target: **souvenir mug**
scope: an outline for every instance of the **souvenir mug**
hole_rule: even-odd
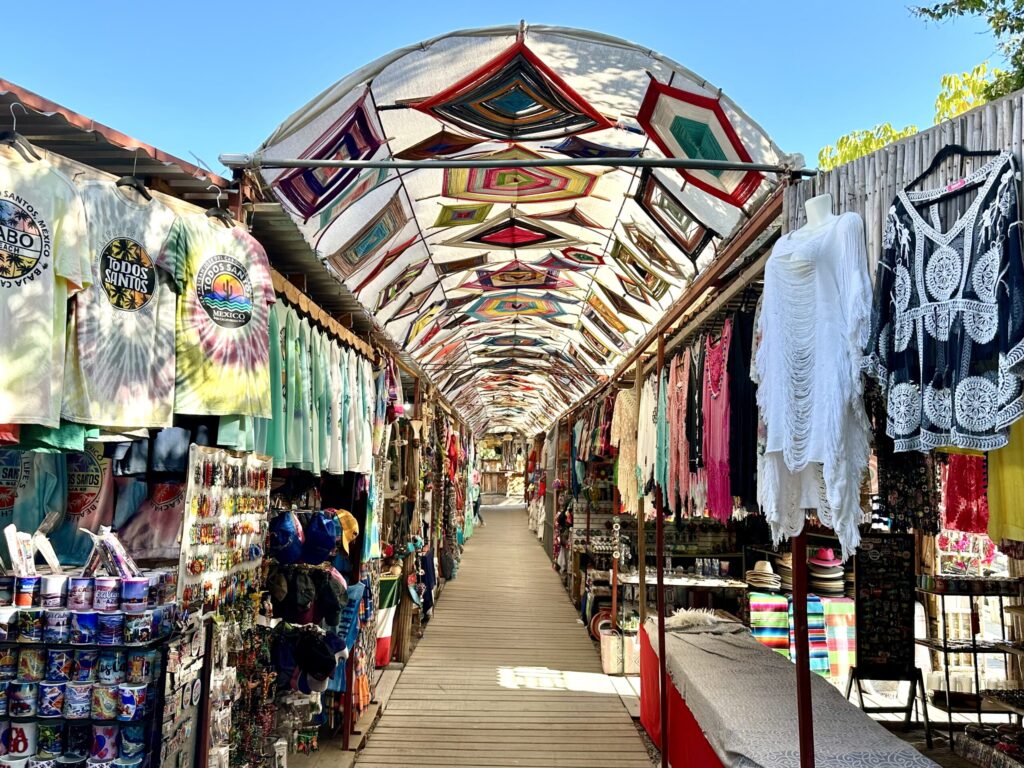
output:
[[[0,768],[28,768],[29,758],[26,756],[19,756],[6,753],[0,760]],[[8,736],[5,733],[5,738]]]
[[[119,703],[117,720],[130,721],[141,719],[144,715],[146,700],[147,686],[126,683],[118,686]]]
[[[44,608],[44,622],[43,637],[45,643],[67,643],[70,638],[70,611],[65,608]]]
[[[74,752],[72,753],[66,753],[57,758],[57,768],[86,768],[87,762],[85,753]]]
[[[126,611],[136,611],[147,607],[149,600],[149,578],[146,576],[138,577],[126,577],[121,580],[121,607]]]
[[[92,608],[94,596],[94,579],[91,577],[70,577],[68,581],[68,586],[67,607],[75,611],[88,610]]]
[[[23,723],[12,722],[7,732],[7,754],[19,757],[28,757],[36,753],[39,734],[39,727],[35,722]]]
[[[16,607],[10,606],[0,607],[0,640],[5,641],[13,641],[17,639],[18,625],[18,611]]]
[[[36,715],[38,706],[38,683],[18,680],[8,683],[8,708],[10,717],[31,717]]]
[[[0,648],[0,681],[7,680],[12,680],[16,678],[17,673],[18,655],[18,649],[13,647]]]
[[[112,576],[97,576],[94,581],[93,608],[98,611],[110,611],[117,610],[120,605],[120,579]]]
[[[146,748],[145,729],[145,725],[135,724],[123,724],[120,729],[120,756],[126,758],[140,756],[144,754]]]
[[[20,608],[38,607],[40,603],[41,576],[17,576],[15,579],[14,600],[14,604]]]
[[[96,680],[99,651],[93,650],[79,650],[74,652],[73,678],[75,682],[92,682]]]
[[[65,682],[57,682],[47,681],[39,684],[39,701],[37,713],[39,717],[61,717],[63,713],[65,697]]]
[[[73,722],[67,724],[65,735],[65,754],[72,754],[77,756],[84,762],[89,752],[91,745],[91,726],[89,723]]]
[[[149,651],[144,651],[134,650],[127,653],[127,666],[126,679],[128,683],[135,684],[147,684],[152,681],[152,674],[153,652]]]
[[[118,758],[118,742],[119,726],[115,724],[92,724],[92,742],[90,756],[93,760],[112,760]]]
[[[39,723],[37,739],[37,747],[39,752],[49,754],[60,755],[63,751],[63,735],[64,727],[63,723]]]
[[[42,608],[19,608],[18,617],[18,641],[24,643],[38,643],[43,641],[44,612]]]
[[[124,644],[135,645],[148,643],[152,638],[153,613],[151,609],[124,614]]]
[[[150,572],[146,574],[148,581],[148,587],[147,606],[152,607],[161,604],[162,578],[160,572]]]
[[[114,612],[104,613],[98,614],[98,643],[101,645],[117,645],[121,644],[123,640],[124,614],[119,611]]]
[[[47,653],[47,658],[45,668],[45,679],[49,681],[62,682],[67,682],[71,679],[74,669],[74,659],[73,654],[70,650],[56,649],[50,649]]]
[[[40,601],[41,606],[45,608],[54,608],[64,606],[66,602],[67,584],[68,576],[60,574],[49,574],[41,577]]]
[[[0,717],[6,717],[8,714],[8,685],[5,683],[0,683]],[[2,737],[0,737],[0,741],[2,741]]]
[[[98,615],[96,611],[92,610],[86,610],[84,611],[71,611],[71,619],[70,642],[74,644],[91,644],[96,643],[98,632]]]
[[[20,648],[18,663],[18,678],[25,681],[37,682],[43,679],[45,673],[46,663],[46,655],[43,648],[26,648]]]
[[[94,720],[111,720],[116,719],[118,714],[119,692],[117,686],[112,686],[94,685],[92,691],[91,715]]]
[[[15,576],[0,576],[0,606],[11,606],[14,602],[14,594]]]
[[[89,718],[91,713],[91,695],[92,687],[91,683],[69,682],[65,688],[65,702],[64,715],[67,720],[84,719]]]
[[[96,758],[90,757],[86,764],[86,768],[113,768],[114,763],[114,759]]]
[[[126,656],[124,651],[116,650],[104,650],[99,653],[98,662],[98,679],[101,684],[108,685],[115,685],[126,681]]]
[[[120,757],[114,760],[112,764],[112,768],[139,768],[141,765],[143,756],[141,754],[137,756],[127,757]]]
[[[57,762],[57,755],[43,754],[41,750],[36,754],[28,759],[28,768],[56,768]]]
[[[11,723],[5,719],[0,721],[0,757],[7,755],[8,731]]]

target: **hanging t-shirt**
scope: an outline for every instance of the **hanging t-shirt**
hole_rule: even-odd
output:
[[[103,457],[103,446],[95,443],[89,443],[84,452],[67,453],[67,502],[65,520],[49,538],[62,564],[83,564],[91,553],[93,546],[92,538],[83,531],[98,533],[100,526],[112,526],[114,513],[114,483],[111,460]]]
[[[286,466],[286,383],[284,363],[285,327],[287,308],[284,303],[278,303],[271,309],[269,320],[270,355],[269,361],[271,392],[271,422],[269,426],[267,453],[273,459],[274,468],[282,468]]]
[[[84,210],[80,196],[69,179],[44,160],[27,163],[8,148],[0,149],[0,340],[0,423],[33,423],[56,428],[59,422],[64,365],[68,298],[90,283]]]
[[[137,559],[175,559],[180,555],[181,535],[185,504],[185,485],[180,483],[159,483],[154,486],[151,497],[142,503],[135,514],[118,532],[118,536],[131,556]]]
[[[303,426],[301,362],[301,352],[299,332],[299,319],[297,313],[289,307],[284,324],[285,353],[286,404],[285,408],[286,418],[286,458],[288,466],[301,466],[303,453]]]
[[[18,531],[33,534],[47,514],[61,509],[66,495],[67,479],[65,456],[61,454],[0,450],[0,531],[12,522]],[[0,535],[0,554],[6,567],[11,564],[6,539]]]
[[[113,182],[89,181],[79,186],[86,212],[92,287],[76,295],[68,331],[69,345],[64,380],[63,417],[73,421],[117,427],[158,427],[171,425],[174,403],[175,362],[174,345],[176,299],[173,289],[174,255],[165,248],[179,217],[168,207],[155,200],[144,203],[129,198]]]
[[[270,416],[269,350],[268,321],[270,306],[276,301],[266,255],[261,245],[240,227],[226,228],[203,213],[181,218],[182,225],[169,245],[176,257],[176,275],[180,287],[176,327],[176,412],[184,414]]]

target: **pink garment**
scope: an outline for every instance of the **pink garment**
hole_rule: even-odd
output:
[[[668,418],[670,426],[669,465],[669,497],[670,507],[674,508],[676,503],[680,504],[684,517],[688,510],[690,477],[689,468],[689,446],[686,436],[686,402],[690,365],[690,352],[687,348],[683,354],[673,359],[670,369],[668,397]]]
[[[725,320],[720,338],[716,343],[710,335],[706,337],[705,372],[703,391],[704,430],[703,435],[704,463],[707,474],[707,502],[709,515],[724,522],[731,517],[733,509],[729,469],[729,432],[730,420],[729,387],[727,364],[732,328],[731,318]]]
[[[951,454],[941,472],[942,485],[945,490],[944,507],[945,505],[944,528],[970,533],[987,533],[989,513],[987,498],[987,479],[986,462],[984,457],[971,455]]]

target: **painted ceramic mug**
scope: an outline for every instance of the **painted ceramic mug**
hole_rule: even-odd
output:
[[[136,612],[124,613],[124,644],[135,645],[148,643],[152,639],[153,611],[148,609]]]
[[[17,648],[8,647],[6,648],[0,648],[0,680],[12,680],[16,678],[19,652]]]
[[[37,747],[40,752],[44,752],[48,754],[60,755],[63,751],[63,734],[64,728],[63,723],[40,723],[38,728]]]
[[[68,583],[68,588],[67,607],[73,610],[88,610],[92,609],[94,594],[94,579],[91,577],[70,577]]]
[[[71,680],[74,669],[74,659],[72,651],[61,649],[50,649],[47,653],[47,658],[45,668],[45,677],[46,681],[65,682]]]
[[[74,657],[73,678],[75,682],[92,682],[96,680],[97,674],[97,668],[99,653],[97,650],[79,650],[74,652]]]
[[[140,724],[123,724],[120,730],[120,755],[126,758],[144,755],[146,749],[145,726]]]
[[[16,607],[12,606],[0,607],[0,640],[5,641],[13,641],[17,639],[18,627],[18,611]]]
[[[98,644],[103,645],[117,645],[121,644],[123,640],[124,614],[119,611],[103,613],[98,614]]]
[[[141,719],[144,714],[147,690],[147,686],[126,683],[118,686],[119,704],[117,720],[130,721]]]
[[[44,609],[38,608],[19,608],[18,617],[18,641],[22,643],[40,643],[43,639],[44,615]]]
[[[110,761],[115,759],[119,756],[118,743],[119,726],[115,724],[92,724],[92,742],[90,756],[94,761]]]
[[[19,650],[18,667],[18,678],[25,681],[38,682],[44,678],[46,667],[46,654],[44,648],[24,647]]]
[[[126,679],[128,683],[137,684],[146,684],[152,681],[152,669],[154,654],[150,651],[133,650],[128,652],[127,657],[127,666]]]
[[[38,726],[37,722],[16,722],[12,721],[7,734],[8,756],[14,756],[27,757],[35,754],[37,750]]]
[[[71,618],[70,641],[74,644],[91,644],[96,643],[98,632],[98,615],[96,611],[92,610],[84,610],[82,611],[71,611]]]
[[[116,650],[104,650],[99,653],[98,662],[98,679],[101,684],[108,685],[115,685],[126,681],[126,655],[124,651]]]
[[[38,704],[38,682],[18,681],[8,683],[8,706],[10,717],[31,717],[36,715]]]
[[[71,682],[66,684],[65,691],[65,700],[64,715],[66,719],[71,720],[88,719],[91,714],[91,699],[92,687],[90,683]]]
[[[70,638],[70,619],[71,613],[67,608],[44,608],[44,617],[43,640],[48,643],[67,643]]]
[[[60,717],[63,715],[65,696],[65,689],[66,683],[62,682],[58,682],[47,681],[39,684],[39,692],[38,717]]]
[[[135,611],[143,609],[148,605],[149,599],[149,579],[146,575],[139,577],[128,577],[121,580],[121,606],[126,611]]]
[[[16,606],[25,608],[32,607],[38,607],[40,604],[41,576],[17,576],[15,580],[14,603]]]
[[[65,754],[77,755],[82,761],[83,766],[91,746],[91,725],[87,722],[76,722],[67,722],[65,736]]]
[[[40,605],[45,608],[52,608],[61,607],[65,605],[67,593],[67,586],[68,576],[60,574],[48,574],[41,577],[40,601]]]
[[[91,717],[96,720],[112,720],[117,718],[119,710],[119,690],[117,686],[111,686],[95,685],[92,690]]]

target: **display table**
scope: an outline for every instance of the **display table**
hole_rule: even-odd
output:
[[[664,587],[683,587],[697,589],[748,590],[748,585],[744,582],[725,577],[706,577],[693,575],[679,576],[673,576],[665,575],[663,582]],[[636,585],[640,583],[638,574],[625,574],[618,577],[619,583]],[[646,576],[646,582],[648,586],[656,586],[656,576],[649,573]]]
[[[743,625],[731,622],[705,627],[666,632],[670,764],[676,768],[791,768],[799,764],[795,672],[793,664],[757,642]],[[873,721],[825,680],[813,675],[811,681],[817,768],[882,765],[888,768],[936,768],[936,764]],[[657,633],[655,621],[648,621],[641,635],[641,723],[656,744],[660,744]]]

